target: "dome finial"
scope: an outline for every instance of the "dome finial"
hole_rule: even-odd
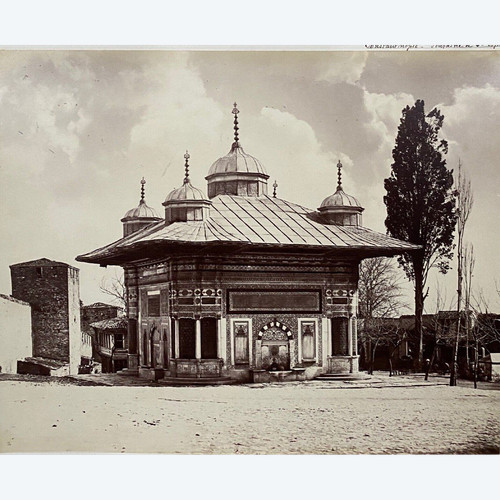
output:
[[[145,203],[145,189],[144,185],[147,184],[143,176],[140,182],[141,184],[141,196],[140,203]]]
[[[237,107],[237,103],[235,101],[234,106],[232,112],[234,115],[234,140],[233,147],[239,147],[239,140],[238,129],[239,131],[238,123],[238,119],[237,115],[239,114],[239,111]]]
[[[185,155],[184,153],[185,163],[185,175],[184,182],[185,184],[189,182],[189,163],[188,161],[190,157],[190,156],[187,149]]]
[[[277,195],[276,191],[278,186],[276,179],[273,184],[273,198],[276,198],[276,193]]]
[[[343,166],[340,160],[339,160],[337,164],[338,174],[337,173],[338,179],[338,180],[337,190],[342,190],[342,186],[341,177],[342,177],[341,170]]]

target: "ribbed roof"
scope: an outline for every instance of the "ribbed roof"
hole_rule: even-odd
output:
[[[215,161],[210,168],[207,178],[213,175],[218,174],[243,173],[248,173],[259,174],[267,176],[265,169],[258,159],[244,152],[243,148],[235,141],[229,153]]]
[[[357,207],[361,208],[359,201],[354,197],[345,193],[341,187],[339,187],[334,194],[331,195],[324,199],[319,208],[336,207]]]
[[[154,218],[158,219],[160,218],[156,210],[148,206],[144,200],[141,200],[138,207],[136,207],[127,211],[123,218],[125,219],[132,218]]]
[[[197,243],[238,242],[261,245],[315,247],[343,249],[353,248],[369,250],[378,250],[393,254],[419,249],[417,246],[359,226],[340,226],[323,223],[317,212],[284,200],[267,196],[253,198],[225,195],[221,195],[212,199],[212,204],[209,217],[202,221],[176,222],[166,226],[163,221],[141,230],[95,251],[79,256],[76,260],[99,263],[103,259],[113,258],[130,249],[145,245],[151,242],[174,242]]]
[[[193,200],[205,200],[207,199],[203,191],[193,186],[192,185],[188,178],[184,182],[182,186],[173,190],[168,194],[164,203],[180,201]]]

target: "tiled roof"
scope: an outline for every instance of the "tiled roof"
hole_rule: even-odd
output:
[[[260,245],[314,247],[345,249],[352,248],[378,250],[395,254],[418,249],[415,245],[401,241],[363,227],[353,226],[342,226],[322,223],[318,212],[284,200],[268,196],[256,197],[245,197],[226,195],[221,195],[212,199],[210,216],[207,220],[192,222],[177,222],[166,226],[163,221],[151,225],[139,231],[95,251],[76,257],[79,261],[94,262],[118,255],[129,249],[151,242],[175,242],[198,243],[236,242]]]
[[[110,330],[127,329],[127,325],[128,323],[126,317],[116,317],[102,320],[98,322],[91,323],[90,326],[93,328],[103,330]]]
[[[83,306],[81,307],[87,309],[94,308],[113,308],[120,309],[120,307],[118,306],[113,305],[100,302],[97,302],[92,304]]]

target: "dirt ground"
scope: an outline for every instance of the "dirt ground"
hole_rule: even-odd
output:
[[[154,452],[181,454],[430,454],[500,453],[500,392],[442,385],[362,386],[345,388],[337,383],[317,382],[286,384],[202,387],[83,386],[70,383],[50,383],[3,380],[0,384],[0,451],[5,453],[28,452],[102,452],[121,453]]]

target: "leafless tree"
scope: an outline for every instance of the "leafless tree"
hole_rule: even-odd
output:
[[[358,297],[359,317],[366,319],[388,317],[394,317],[400,314],[401,310],[408,307],[403,300],[403,296],[401,290],[401,275],[394,264],[392,259],[384,257],[375,257],[377,258],[366,259],[361,262],[359,270],[358,293]]]
[[[430,370],[433,369],[437,351],[439,347],[453,345],[454,332],[451,332],[446,320],[441,313],[448,309],[446,302],[446,294],[441,288],[438,281],[436,284],[436,295],[435,312],[431,316],[428,327],[431,331],[434,338],[434,344],[431,356],[429,360],[425,362],[425,380],[428,380]]]
[[[112,297],[112,301],[118,305],[125,309],[126,305],[126,291],[123,274],[119,274],[115,270],[115,274],[112,276],[103,277],[100,284],[100,290],[104,293]]]
[[[369,373],[373,374],[374,367],[377,348],[383,346],[388,347],[390,374],[392,376],[394,367],[394,355],[398,348],[407,336],[405,330],[401,328],[399,318],[371,318],[363,321],[360,331],[360,338],[365,346],[365,352],[369,368]]]
[[[458,348],[460,337],[463,288],[464,258],[464,237],[465,227],[469,217],[474,202],[472,189],[470,179],[464,171],[461,161],[459,159],[458,172],[458,177],[456,182],[455,193],[457,200],[457,272],[458,276],[457,291],[457,310],[456,333],[453,354],[453,358],[450,375],[450,386],[455,386],[457,381],[458,357]]]
[[[384,345],[392,347],[391,352],[395,350],[401,341],[401,332],[395,319],[406,306],[401,290],[401,277],[392,259],[383,257],[364,259],[360,265],[358,288],[358,314],[362,321],[362,326],[360,330],[360,339],[363,343],[366,356],[372,373],[377,346]]]
[[[487,348],[489,344],[495,343],[496,344],[500,343],[500,319],[499,314],[493,313],[490,302],[481,289],[471,295],[471,306],[475,319],[475,324],[472,330],[472,336],[476,349],[475,354],[478,354],[480,346]],[[497,311],[500,301],[492,307]],[[477,363],[474,368],[477,370]]]

